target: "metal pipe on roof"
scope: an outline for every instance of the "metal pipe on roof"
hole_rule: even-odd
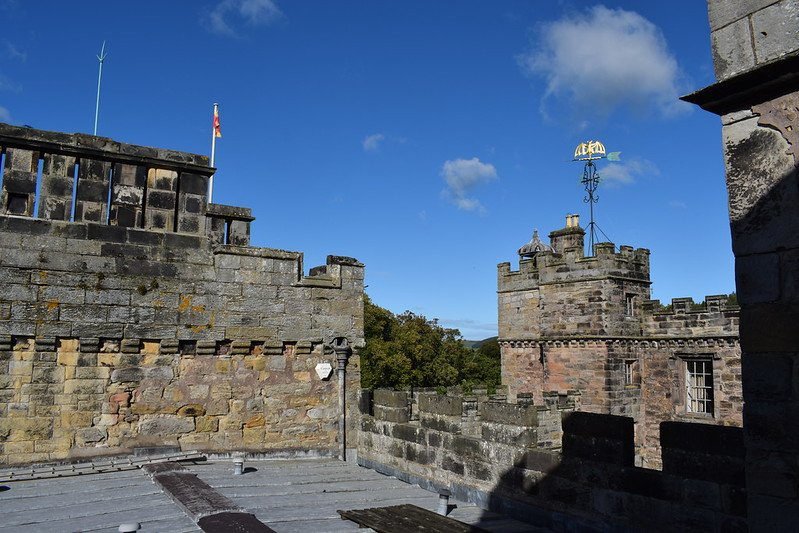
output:
[[[346,396],[346,365],[352,350],[349,346],[346,337],[338,337],[333,340],[332,347],[336,355],[338,366],[338,380],[339,390],[338,399],[339,417],[338,430],[339,452],[339,459],[346,462],[346,404],[345,400]]]

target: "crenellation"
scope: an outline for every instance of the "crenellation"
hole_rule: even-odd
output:
[[[580,390],[579,409],[587,412],[631,416],[638,424],[635,440],[638,463],[659,467],[658,423],[665,420],[675,420],[691,415],[685,397],[688,368],[701,368],[689,362],[698,359],[713,367],[712,380],[715,398],[708,422],[741,425],[740,353],[737,343],[739,311],[726,305],[726,296],[711,296],[700,307],[689,298],[675,298],[667,310],[650,298],[649,250],[624,245],[617,251],[613,243],[596,243],[594,256],[584,256],[580,253],[584,231],[567,218],[567,227],[551,233],[552,252],[539,242],[532,252],[532,243],[524,246],[519,272],[512,272],[508,263],[498,265],[499,338],[502,356],[502,381],[508,386],[511,397],[529,394],[537,404],[547,403],[548,390],[563,394],[576,389]],[[520,283],[523,264],[534,265],[535,283]]]
[[[250,209],[207,203],[207,181],[212,172],[205,157],[116,143],[107,139],[19,129],[0,124],[0,143],[12,154],[3,178],[3,187],[13,191],[16,168],[27,164],[35,187],[35,169],[42,152],[43,186],[38,219],[25,203],[25,216],[3,216],[7,202],[0,205],[0,269],[4,285],[0,295],[0,375],[11,379],[0,379],[0,429],[18,417],[35,414],[54,433],[46,440],[11,432],[0,450],[0,463],[55,460],[117,448],[168,444],[222,451],[241,449],[312,448],[328,454],[337,448],[337,380],[319,379],[313,369],[322,360],[335,366],[335,352],[324,344],[343,336],[356,348],[363,344],[363,264],[352,258],[332,255],[308,276],[303,276],[303,254],[250,246]],[[357,352],[347,374],[349,413],[359,377]],[[77,187],[74,221],[70,221],[73,187]],[[350,416],[347,432],[358,426],[357,416]],[[69,180],[77,165],[78,183]]]
[[[452,426],[393,419],[381,410],[370,411],[370,394],[363,397],[358,463],[407,481],[435,487],[445,486],[460,497],[491,509],[502,509],[523,518],[531,511],[555,527],[597,529],[599,524],[621,530],[661,528],[665,520],[678,529],[716,530],[722,527],[741,527],[747,515],[740,499],[746,495],[742,477],[741,429],[683,423],[664,426],[662,450],[666,466],[662,472],[633,466],[635,425],[631,417],[575,412],[573,401],[578,401],[578,390],[564,395],[548,393],[549,406],[528,403],[480,402],[479,434],[467,435],[472,421],[451,422]],[[448,405],[456,403],[465,397],[450,391],[436,401]],[[377,389],[373,395],[385,403],[386,394]],[[562,408],[557,397],[568,404]]]

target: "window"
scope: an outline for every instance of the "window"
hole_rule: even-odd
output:
[[[624,382],[625,386],[630,386],[636,384],[637,367],[637,360],[628,360],[624,362]]]
[[[635,316],[635,294],[627,293],[625,296],[625,314],[627,317],[631,317]]]
[[[686,361],[686,408],[688,413],[694,413],[712,415],[714,410],[713,399],[713,371],[711,359],[690,359]]]

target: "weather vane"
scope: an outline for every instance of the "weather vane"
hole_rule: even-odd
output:
[[[588,228],[590,243],[590,254],[594,256],[594,246],[597,241],[597,230],[601,231],[596,224],[594,216],[594,204],[598,202],[598,197],[596,193],[600,180],[594,160],[606,159],[609,161],[620,161],[619,156],[621,152],[613,152],[607,153],[604,145],[599,141],[587,141],[579,144],[575,149],[573,161],[577,161],[584,162],[584,169],[582,178],[580,183],[584,185],[587,195],[583,201],[589,204],[590,212],[590,220]]]

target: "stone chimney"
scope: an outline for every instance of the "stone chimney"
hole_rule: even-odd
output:
[[[579,215],[575,214],[568,214],[566,217],[566,227],[559,230],[554,231],[549,234],[551,245],[554,251],[562,254],[567,248],[576,248],[581,251],[584,250],[584,242],[585,230],[579,226]]]

